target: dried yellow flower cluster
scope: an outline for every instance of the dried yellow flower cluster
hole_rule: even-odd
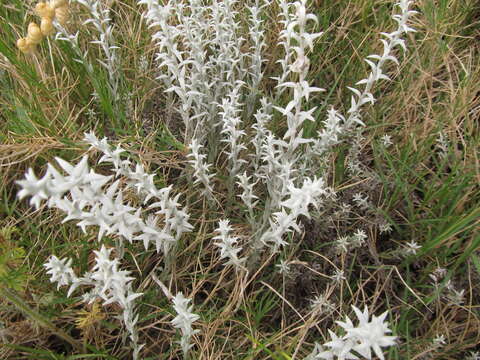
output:
[[[41,2],[36,5],[35,12],[41,19],[40,26],[33,22],[28,25],[27,37],[21,38],[17,40],[17,47],[24,53],[30,53],[34,51],[37,44],[39,44],[45,36],[51,35],[54,31],[53,20],[56,19],[59,24],[64,25],[67,21],[69,17],[69,7],[68,0],[51,0],[48,2]]]

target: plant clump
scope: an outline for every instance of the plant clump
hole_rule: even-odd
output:
[[[155,269],[140,269],[135,259],[137,271],[126,270],[131,259],[153,252],[163,260],[162,279],[173,279],[177,265],[195,235],[201,238],[201,230],[213,233],[210,237],[222,274],[234,267],[236,279],[245,287],[231,290],[238,304],[224,311],[239,311],[247,286],[271,259],[279,259],[278,270],[285,279],[291,275],[293,267],[287,259],[290,251],[298,246],[308,221],[322,214],[326,222],[346,218],[352,206],[340,202],[336,189],[331,186],[329,164],[337,147],[343,144],[350,149],[350,173],[362,173],[362,167],[356,159],[358,142],[366,121],[363,115],[366,104],[375,104],[374,87],[379,81],[388,80],[387,64],[399,64],[397,49],[406,50],[405,35],[415,31],[410,25],[412,0],[399,0],[395,5],[396,30],[381,35],[382,53],[367,56],[368,74],[349,89],[352,93],[346,111],[319,105],[321,94],[331,90],[314,85],[310,55],[325,32],[314,32],[318,19],[305,0],[278,0],[279,46],[282,53],[277,63],[274,86],[270,91],[264,87],[267,44],[266,12],[274,7],[271,2],[256,0],[245,15],[239,12],[241,4],[234,0],[192,1],[167,0],[163,5],[157,0],[140,0],[146,22],[151,30],[158,70],[157,83],[164,87],[167,100],[175,108],[184,129],[179,138],[186,160],[177,183],[148,170],[136,156],[119,145],[113,147],[106,138],[98,138],[93,131],[85,133],[84,142],[90,146],[90,153],[75,164],[57,156],[55,165],[49,163],[43,176],[37,176],[31,168],[19,182],[19,199],[28,198],[34,209],[51,208],[65,212],[64,222],[74,221],[85,235],[93,230],[101,249],[93,250],[94,264],[80,277],[75,269],[79,265],[71,259],[51,255],[44,265],[50,278],[59,287],[68,286],[67,297],[82,292],[82,301],[88,304],[118,305],[121,323],[129,337],[134,359],[139,359],[149,346],[147,337],[142,338],[139,316],[146,293],[138,284],[143,276],[154,279]],[[330,340],[317,345],[306,360],[332,359],[383,358],[385,348],[396,345],[396,337],[386,321],[389,311],[370,318],[368,307],[363,312],[353,306],[359,325],[348,319],[336,322],[344,334],[339,336],[329,328]],[[99,45],[104,56],[100,66],[107,71],[107,88],[115,102],[111,109],[119,109],[121,80],[118,51],[109,12],[94,0],[77,0],[92,16],[83,25],[92,24],[100,37],[90,43]],[[199,326],[208,317],[198,309],[195,297],[187,298],[179,291],[171,299],[176,315],[170,323],[181,332],[180,347],[185,359],[202,350],[194,345],[197,337],[207,336]],[[68,17],[68,2],[56,1],[36,4],[36,14],[41,17],[41,27],[31,22],[27,38],[16,43],[22,52],[31,52],[43,37],[54,32],[53,20],[63,25]],[[367,231],[358,227],[332,237],[334,256],[346,257],[352,250],[364,248],[368,240]],[[335,314],[334,300],[329,295],[346,280],[343,270],[336,269],[322,295],[317,295],[310,307],[314,313]],[[58,32],[79,54],[78,62],[85,64],[88,73],[94,69],[79,49],[78,39],[60,26]],[[375,208],[366,194],[356,193],[350,201],[359,211],[370,212]],[[200,217],[217,226],[199,229],[195,216],[200,202],[205,204]],[[388,222],[382,217],[376,226],[380,232],[388,232]],[[407,256],[415,254],[419,247],[413,241],[406,250]],[[212,221],[213,214],[220,212],[223,219]],[[464,294],[451,290],[459,299]],[[385,147],[392,142],[384,137]],[[249,31],[245,33],[244,15]]]

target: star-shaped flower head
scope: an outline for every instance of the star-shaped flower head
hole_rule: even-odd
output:
[[[359,358],[351,353],[352,348],[353,344],[352,340],[348,339],[345,337],[339,337],[334,333],[330,330],[328,330],[331,338],[331,341],[324,344],[324,346],[329,347],[330,350],[322,352],[317,355],[319,359],[324,359],[328,360],[333,359],[336,357],[340,360],[355,360]]]
[[[372,359],[372,350],[379,359],[384,360],[384,356],[381,347],[386,347],[395,345],[395,336],[385,335],[392,332],[388,327],[388,322],[384,322],[389,312],[385,312],[378,317],[373,315],[370,321],[368,310],[366,306],[363,312],[354,306],[352,307],[360,323],[354,327],[352,321],[347,317],[346,322],[336,321],[347,333],[344,338],[354,342],[352,349],[367,359]]]
[[[23,198],[31,195],[30,204],[35,206],[36,209],[38,209],[42,200],[47,200],[51,195],[51,176],[48,171],[43,178],[38,179],[32,169],[30,168],[25,175],[25,179],[17,181],[17,182],[22,188],[17,195],[19,199],[23,199]]]
[[[67,258],[61,260],[53,255],[49,258],[48,262],[43,265],[47,270],[47,274],[51,275],[50,282],[58,282],[57,289],[64,285],[68,285],[77,278],[71,267],[72,260]]]

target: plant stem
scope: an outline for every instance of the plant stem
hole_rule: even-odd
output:
[[[82,351],[83,347],[81,343],[74,339],[69,335],[62,330],[56,327],[52,322],[30,307],[13,289],[9,289],[4,287],[0,285],[0,295],[5,298],[13,304],[18,309],[26,315],[34,320],[41,326],[49,330],[56,335],[70,344],[71,346],[80,351]]]

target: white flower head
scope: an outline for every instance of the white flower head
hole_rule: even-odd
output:
[[[370,206],[370,204],[368,200],[368,195],[363,196],[361,193],[357,193],[353,195],[353,200],[356,206],[364,210],[367,210]]]
[[[25,175],[25,179],[17,181],[17,182],[22,188],[18,193],[19,200],[31,195],[30,204],[35,206],[36,210],[40,207],[40,203],[44,200],[48,199],[52,195],[51,188],[51,177],[48,171],[43,178],[38,179],[32,169],[30,168]]]
[[[336,306],[333,302],[329,300],[327,295],[323,294],[319,295],[317,295],[312,299],[310,301],[310,308],[314,311],[325,314],[329,314],[333,312],[336,308]]]
[[[275,267],[279,270],[277,270],[280,274],[285,275],[286,275],[290,274],[291,270],[290,266],[288,261],[282,260],[280,260],[279,264],[276,264]]]
[[[437,334],[435,338],[433,340],[433,346],[436,348],[440,348],[446,345],[446,339],[444,335],[442,334]]]
[[[438,285],[439,282],[444,278],[447,273],[447,270],[444,268],[438,267],[430,274],[429,275],[429,276],[432,280],[434,284],[434,285]]]
[[[351,237],[351,241],[353,246],[356,247],[361,247],[365,242],[368,238],[368,237],[365,231],[361,229],[357,229],[357,230]]]
[[[452,287],[447,289],[448,291],[445,297],[447,300],[454,304],[458,306],[462,305],[465,301],[465,289],[457,290]]]
[[[466,359],[469,360],[480,360],[480,352],[476,351],[471,351],[468,358]]]
[[[345,338],[353,342],[352,349],[367,359],[372,359],[372,350],[379,359],[384,360],[384,356],[381,348],[384,347],[395,345],[396,337],[387,335],[391,332],[386,321],[385,320],[389,312],[386,312],[378,317],[374,315],[369,320],[369,313],[367,308],[362,312],[354,306],[351,306],[356,314],[359,321],[358,326],[354,327],[351,320],[347,317],[345,322],[336,321],[346,332]]]
[[[343,270],[337,269],[336,269],[334,273],[332,275],[332,280],[336,283],[340,283],[346,280],[345,273]]]
[[[382,136],[381,139],[383,145],[386,149],[387,148],[394,144],[393,143],[390,135],[386,134]]]
[[[406,243],[404,249],[405,254],[408,255],[415,255],[417,254],[417,250],[421,249],[421,246],[416,242],[412,240],[412,241]]]
[[[58,283],[57,289],[64,285],[69,285],[77,278],[71,267],[72,259],[65,258],[61,260],[53,255],[49,258],[48,262],[43,265],[47,270],[47,274],[51,275],[50,281]]]
[[[379,225],[379,229],[381,234],[384,233],[390,233],[393,229],[391,224],[385,221],[382,221]]]
[[[338,253],[345,252],[345,253],[348,252],[349,249],[351,244],[348,236],[339,236],[335,242],[336,249]]]
[[[330,330],[328,330],[331,340],[323,345],[331,349],[318,354],[316,358],[321,359],[332,360],[336,358],[344,360],[348,359],[351,360],[355,360],[359,358],[351,352],[354,344],[353,341],[345,337],[338,337],[335,333]]]

